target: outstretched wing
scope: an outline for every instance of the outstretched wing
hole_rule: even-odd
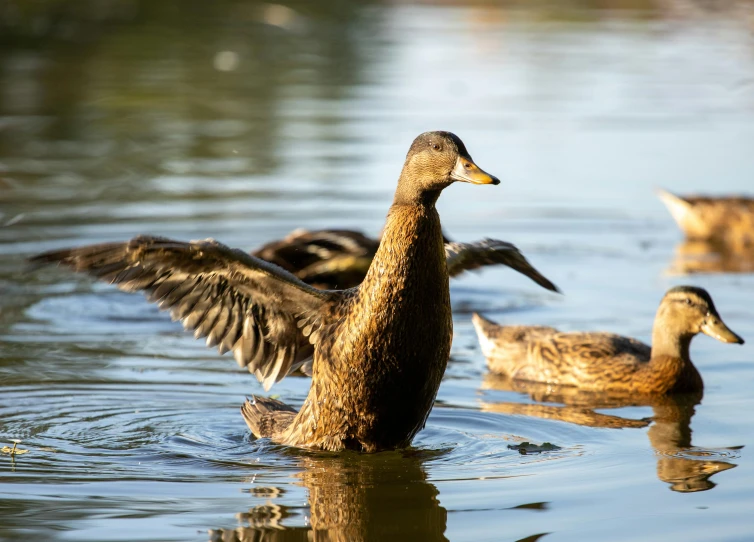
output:
[[[327,305],[336,302],[342,293],[318,290],[304,283],[283,269],[239,250],[234,250],[213,240],[182,242],[158,237],[140,236],[123,243],[108,243],[42,253],[29,259],[35,265],[58,263],[115,285],[127,292],[143,291],[149,300],[158,304],[161,309],[169,309],[174,320],[181,320],[185,328],[193,330],[195,337],[206,337],[208,347],[217,345],[220,352],[232,351],[238,363],[254,373],[267,389],[297,367],[311,355],[325,325]]]
[[[486,238],[474,243],[464,243],[450,242],[445,244],[445,250],[449,276],[454,277],[466,271],[477,269],[484,266],[500,264],[505,265],[526,276],[544,288],[555,292],[559,292],[558,288],[549,280],[536,270],[513,244],[499,240]]]

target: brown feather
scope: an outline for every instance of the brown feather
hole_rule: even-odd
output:
[[[694,335],[703,332],[725,342],[744,342],[726,327],[720,318],[708,293],[701,288],[681,286],[670,289],[660,304],[654,326],[652,347],[631,338],[605,332],[559,332],[556,328],[536,326],[501,326],[477,314],[473,314],[473,322],[490,370],[514,379],[577,387],[585,390],[655,394],[698,391],[704,388],[702,379],[689,357],[689,344]]]
[[[379,239],[372,239],[357,231],[349,230],[321,230],[311,231],[298,229],[281,240],[269,243],[251,253],[256,256],[276,264],[293,273],[304,282],[324,289],[357,287],[363,280],[379,245]],[[471,243],[452,242],[443,236],[449,274],[451,278],[468,271],[494,265],[505,265],[529,278],[544,288],[559,293],[558,287],[536,270],[513,244],[495,239],[484,239]]]
[[[204,336],[222,352],[230,349],[241,366],[245,366],[268,388],[300,365],[312,370],[312,385],[298,414],[282,403],[267,399],[245,404],[241,412],[253,434],[287,445],[327,450],[351,449],[373,451],[407,446],[425,423],[439,387],[449,356],[452,334],[452,323],[448,283],[448,270],[439,216],[434,205],[442,190],[457,179],[489,185],[500,182],[474,165],[461,140],[448,132],[430,132],[416,138],[406,158],[381,241],[362,284],[356,288],[340,291],[323,291],[313,288],[278,266],[211,240],[188,243],[144,235],[125,243],[109,243],[40,254],[30,260],[35,264],[57,263],[108,280],[127,292],[140,290],[200,336]]]
[[[657,190],[658,195],[668,209],[680,228],[689,240],[700,240],[722,244],[731,249],[742,250],[754,247],[754,198],[739,196],[723,197],[690,196],[680,197],[664,190]]]

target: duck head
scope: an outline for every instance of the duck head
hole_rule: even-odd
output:
[[[686,336],[690,338],[699,333],[703,333],[722,342],[743,344],[744,340],[727,327],[718,313],[708,292],[702,288],[690,286],[678,286],[669,290],[664,297],[658,310],[657,322],[662,324],[666,331],[674,330],[677,334]]]
[[[474,184],[500,184],[499,179],[485,172],[474,163],[462,141],[453,133],[441,131],[421,133],[413,142],[408,152],[399,181],[394,203],[435,202],[442,190],[457,180]]]

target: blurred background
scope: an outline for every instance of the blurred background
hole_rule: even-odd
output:
[[[707,384],[706,394],[689,405],[625,407],[617,413],[632,420],[609,428],[584,427],[560,415],[527,413],[503,403],[530,404],[527,393],[490,382],[468,315],[477,309],[503,322],[613,331],[648,341],[656,306],[667,287],[689,283],[707,287],[728,325],[748,340],[754,340],[754,279],[735,269],[685,265],[681,234],[652,190],[662,187],[677,193],[754,194],[754,2],[742,0],[428,1],[309,1],[274,3],[233,0],[0,0],[0,439],[21,438],[31,453],[0,465],[1,538],[34,535],[63,540],[203,539],[244,540],[290,528],[290,539],[306,539],[311,519],[336,513],[317,502],[356,502],[344,540],[367,539],[365,532],[409,540],[532,540],[631,539],[672,534],[686,540],[743,540],[749,533],[754,464],[745,455],[754,430],[751,419],[754,351],[701,337],[691,352]],[[486,236],[512,241],[567,295],[556,297],[504,269],[489,270],[452,282],[456,334],[450,367],[426,430],[417,437],[417,456],[371,463],[296,457],[249,442],[237,410],[245,394],[262,392],[257,382],[189,337],[144,301],[54,270],[29,274],[23,259],[37,251],[151,233],[185,239],[211,237],[248,250],[298,228],[352,228],[378,235],[407,149],[417,133],[438,129],[457,132],[480,167],[502,178],[500,187],[452,186],[438,202],[445,231],[453,240],[470,241]],[[562,451],[547,457],[521,456],[506,445],[520,439],[556,442]],[[288,403],[301,403],[309,383],[302,379],[285,379],[273,391]]]

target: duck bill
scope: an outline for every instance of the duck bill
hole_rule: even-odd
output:
[[[451,170],[450,178],[455,181],[467,182],[474,184],[487,184],[498,185],[501,181],[496,177],[487,173],[480,168],[468,157],[464,157],[460,156],[457,160],[452,172]]]
[[[731,343],[744,344],[744,339],[729,329],[719,317],[708,317],[701,327],[701,332],[722,342]]]

